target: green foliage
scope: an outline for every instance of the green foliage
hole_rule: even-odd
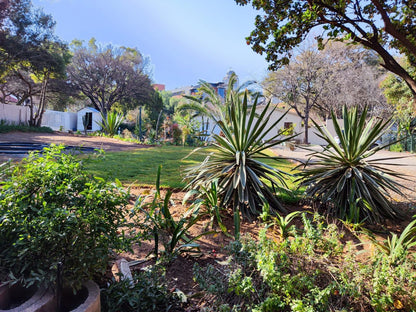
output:
[[[157,128],[156,127],[159,117],[160,113],[164,110],[164,102],[160,92],[159,92],[155,90],[155,91],[152,92],[151,97],[149,101],[146,101],[144,106],[147,112],[147,114],[153,127]]]
[[[179,125],[181,131],[182,145],[185,146],[185,144],[190,138],[192,142],[192,138],[196,137],[201,126],[200,122],[196,119],[190,114],[188,113],[176,112],[173,118],[175,122]],[[173,134],[176,135],[178,134]]]
[[[269,238],[265,228],[261,231],[258,241],[244,236],[241,241],[232,242],[229,246],[229,257],[227,261],[204,267],[194,265],[194,279],[205,292],[208,304],[207,311],[271,311],[308,311],[312,312],[343,311],[416,311],[416,290],[413,286],[416,281],[413,258],[406,257],[400,262],[392,263],[384,252],[378,252],[362,262],[357,262],[357,250],[352,246],[345,246],[342,242],[342,235],[334,224],[326,224],[321,216],[315,215],[312,220],[303,214],[303,230],[298,227],[294,233],[299,233],[289,240],[276,241]]]
[[[400,177],[399,174],[385,168],[380,162],[387,160],[391,163],[392,159],[369,159],[373,154],[389,145],[374,146],[384,133],[390,121],[372,119],[366,123],[367,112],[366,108],[360,116],[355,108],[348,111],[344,106],[343,113],[343,130],[336,120],[336,116],[332,113],[336,135],[340,138],[339,146],[326,128],[315,125],[319,132],[318,136],[325,140],[327,145],[323,151],[314,151],[311,155],[312,161],[305,164],[304,170],[299,173],[301,186],[306,186],[306,195],[311,197],[315,201],[322,203],[327,206],[329,212],[342,219],[356,223],[365,220],[372,222],[379,221],[385,218],[397,218],[399,214],[388,200],[390,191],[401,194],[400,189],[401,185],[389,177]]]
[[[389,147],[389,150],[393,152],[403,152],[404,150],[403,146],[401,142],[398,142],[394,144]]]
[[[123,122],[124,121],[124,117],[120,114],[115,111],[112,111],[107,113],[105,116],[102,112],[101,115],[102,121],[96,123],[101,127],[104,132],[110,136],[114,136],[117,133],[118,129]]]
[[[105,272],[112,249],[118,250],[126,248],[125,242],[118,232],[124,221],[123,207],[126,205],[128,196],[119,183],[110,183],[100,178],[93,178],[86,174],[82,164],[71,155],[63,152],[63,146],[44,149],[43,154],[33,153],[10,171],[2,184],[2,191],[0,201],[0,272],[1,280],[14,282],[19,281],[28,286],[32,284],[55,284],[57,276],[57,263],[62,262],[64,283],[74,288],[79,288],[83,282]]]
[[[372,236],[370,236],[372,242],[381,252],[385,254],[388,260],[394,265],[396,265],[404,261],[408,255],[409,249],[416,245],[416,220],[412,220],[398,237],[397,234],[393,233],[385,241],[381,242]]]
[[[160,188],[160,178],[161,166],[159,166],[157,175],[156,186],[156,191],[154,195],[149,196],[153,197],[150,203],[146,198],[140,197],[137,199],[130,216],[137,224],[145,230],[145,236],[153,236],[154,242],[154,254],[158,259],[159,253],[159,242],[163,243],[164,249],[161,253],[163,260],[170,261],[180,253],[187,252],[192,252],[199,251],[199,245],[193,242],[202,236],[209,233],[205,233],[192,237],[188,237],[188,230],[200,220],[199,207],[194,207],[190,209],[176,221],[169,211],[170,199],[172,193],[169,189],[164,198],[161,197]],[[145,213],[145,219],[141,220],[139,212]]]
[[[276,217],[272,217],[272,224],[276,227],[278,228],[279,232],[283,239],[284,239],[288,238],[290,234],[294,232],[293,229],[295,228],[292,226],[290,226],[290,224],[293,220],[293,219],[297,217],[303,213],[302,211],[295,211],[285,216],[283,216],[278,213],[276,213]]]
[[[411,17],[415,15],[415,8],[403,1],[363,2],[308,0],[285,1],[281,0],[235,0],[236,4],[243,5],[252,4],[259,12],[255,20],[255,28],[247,39],[247,44],[251,45],[253,50],[260,54],[266,54],[266,58],[270,65],[269,69],[274,70],[288,63],[291,55],[290,51],[300,45],[309,35],[313,34],[318,27],[324,29],[315,38],[319,48],[323,49],[327,40],[348,42],[361,45],[368,49],[375,51],[382,59],[384,68],[402,77],[413,90],[413,96],[416,91],[416,83],[409,72],[397,62],[392,52],[385,47],[395,47],[409,59],[410,63],[414,64],[416,56],[415,38],[414,34],[415,26]]]
[[[119,311],[128,312],[167,311],[173,308],[180,309],[180,302],[177,296],[173,293],[169,291],[163,270],[159,267],[151,267],[146,270],[137,272],[133,274],[133,285],[130,280],[124,279],[118,282],[113,280],[107,288],[101,290],[101,300],[103,312],[115,312]]]
[[[336,301],[333,293],[336,283],[330,279],[330,270],[321,262],[330,257],[336,258],[340,253],[339,248],[331,248],[340,241],[333,237],[333,228],[316,227],[313,223],[309,223],[324,243],[317,245],[315,240],[310,239],[306,232],[301,236],[295,236],[294,240],[286,240],[280,243],[272,241],[266,236],[266,230],[261,230],[259,242],[246,237],[240,242],[235,242],[229,245],[230,256],[227,262],[221,262],[221,267],[214,269],[211,265],[206,268],[194,267],[194,275],[201,288],[215,296],[212,305],[227,304],[232,308],[238,307],[240,311],[329,311],[328,307]]]
[[[28,132],[50,133],[51,133],[55,132],[49,127],[33,127],[25,125],[17,125],[8,123],[7,121],[1,120],[0,123],[0,133],[6,133],[15,131]]]
[[[284,116],[275,121],[268,124],[273,113],[274,109],[269,110],[270,102],[257,112],[257,98],[250,107],[247,90],[242,98],[237,95],[229,97],[231,102],[227,103],[227,114],[220,114],[221,118],[216,121],[222,135],[212,135],[214,142],[212,147],[214,151],[199,165],[189,168],[186,178],[189,182],[187,188],[192,189],[198,189],[202,186],[207,188],[213,180],[218,180],[219,195],[221,199],[221,205],[233,207],[235,235],[239,236],[240,212],[244,218],[252,219],[260,214],[259,208],[268,201],[272,210],[285,211],[285,209],[275,196],[276,192],[283,192],[286,187],[285,179],[286,174],[282,171],[264,163],[263,160],[272,158],[277,159],[266,154],[265,150],[292,138],[280,139],[280,133],[266,139],[267,136]]]
[[[208,215],[210,218],[209,226],[213,229],[217,224],[223,233],[227,234],[227,229],[225,225],[222,221],[221,210],[225,210],[220,206],[220,200],[218,190],[218,181],[214,179],[209,187],[201,186],[199,190],[190,190],[185,196],[182,203],[186,203],[191,196],[197,196],[197,199],[191,204],[194,206],[200,208],[201,205],[204,209],[204,213]]]

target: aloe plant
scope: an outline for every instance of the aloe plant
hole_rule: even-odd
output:
[[[258,216],[264,203],[268,202],[273,211],[286,212],[285,208],[277,198],[275,194],[287,190],[285,179],[287,173],[266,164],[262,160],[268,158],[280,159],[276,157],[271,157],[264,152],[268,149],[293,138],[293,136],[282,138],[280,131],[267,139],[268,134],[272,131],[276,131],[278,123],[284,118],[285,114],[276,121],[270,120],[275,108],[269,110],[270,102],[263,107],[260,111],[256,112],[258,106],[256,98],[250,108],[247,90],[242,97],[237,94],[229,95],[230,102],[226,102],[226,113],[219,111],[219,118],[215,120],[221,131],[221,135],[213,134],[214,143],[210,148],[215,150],[200,164],[188,169],[186,177],[189,181],[188,188],[193,189],[207,188],[213,180],[218,180],[218,193],[221,200],[221,205],[232,207],[234,216],[235,236],[239,236],[240,216],[240,211],[243,218],[251,219]]]
[[[391,120],[384,121],[380,119],[372,118],[367,122],[367,107],[360,115],[355,107],[349,111],[344,106],[343,111],[343,130],[337,121],[334,113],[332,113],[336,135],[339,139],[339,145],[325,127],[320,127],[315,121],[314,123],[318,131],[317,135],[326,141],[327,145],[323,151],[315,151],[311,153],[309,161],[302,165],[303,169],[299,174],[300,187],[306,186],[306,193],[313,201],[321,203],[333,214],[341,219],[356,223],[365,220],[371,222],[377,222],[385,218],[399,218],[399,213],[390,202],[390,191],[402,195],[400,188],[404,187],[393,178],[404,178],[400,174],[385,167],[387,163],[393,164],[395,158],[369,158],[382,149],[393,143],[382,145],[375,144],[387,130]]]

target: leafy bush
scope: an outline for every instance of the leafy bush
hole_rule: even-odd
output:
[[[51,285],[57,283],[57,267],[60,261],[63,265],[62,276],[65,284],[77,289],[85,281],[105,272],[112,249],[125,249],[126,244],[118,232],[124,218],[123,209],[127,202],[128,196],[118,183],[110,183],[100,178],[92,178],[86,174],[82,165],[72,155],[63,153],[63,146],[46,148],[43,153],[32,153],[10,172],[2,185],[2,192],[0,196],[0,264],[0,276],[2,281],[19,281],[26,285],[37,284]]]
[[[271,131],[275,131],[277,125],[284,115],[276,121],[269,123],[274,110],[269,110],[270,102],[259,112],[257,112],[257,99],[249,106],[247,91],[242,98],[236,95],[231,97],[231,102],[227,103],[227,114],[219,113],[220,119],[216,121],[222,135],[213,134],[214,143],[211,148],[215,151],[210,155],[199,165],[189,168],[186,178],[189,182],[188,189],[209,188],[212,181],[218,180],[218,193],[221,199],[221,205],[233,207],[235,232],[238,237],[240,222],[240,211],[244,218],[250,219],[258,216],[261,212],[260,207],[267,202],[273,209],[284,213],[285,209],[276,197],[276,193],[286,190],[285,173],[262,162],[266,158],[274,158],[263,152],[267,149],[292,138],[280,139],[280,132],[270,138],[266,138]]]
[[[124,279],[119,282],[113,280],[107,288],[101,290],[101,298],[102,308],[104,312],[115,312],[119,311],[128,312],[168,311],[173,308],[179,308],[181,303],[178,297],[173,293],[169,291],[165,279],[164,273],[158,266],[145,271],[135,272],[133,275],[133,285],[129,280]]]
[[[301,182],[300,186],[306,186],[306,193],[313,201],[321,203],[333,214],[341,219],[357,223],[364,220],[376,222],[386,218],[397,218],[399,214],[390,202],[390,191],[402,194],[400,190],[401,185],[391,178],[402,176],[400,174],[385,168],[385,159],[369,159],[375,154],[392,143],[385,145],[377,145],[376,142],[381,138],[390,122],[372,118],[370,121],[366,122],[367,114],[367,108],[360,115],[355,107],[349,111],[344,106],[343,111],[343,130],[339,124],[333,111],[332,116],[336,133],[340,141],[339,145],[326,128],[315,125],[319,132],[318,136],[325,140],[327,144],[323,151],[314,151],[311,155],[312,161],[305,164],[304,170],[299,173]],[[392,164],[393,158],[388,159]]]

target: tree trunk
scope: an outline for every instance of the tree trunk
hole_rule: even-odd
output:
[[[309,112],[305,112],[304,125],[304,144],[309,144],[308,141],[309,141],[308,130],[309,116]]]
[[[40,98],[39,103],[38,110],[35,116],[34,117],[34,124],[36,127],[40,127],[42,122],[42,119],[44,111],[46,104],[46,95],[47,87],[49,79],[49,73],[46,73],[42,82],[42,86],[40,94]]]

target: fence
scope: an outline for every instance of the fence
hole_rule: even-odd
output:
[[[30,114],[29,107],[25,106],[21,106],[8,104],[0,103],[0,120],[3,120],[13,124],[27,124],[29,119]]]

